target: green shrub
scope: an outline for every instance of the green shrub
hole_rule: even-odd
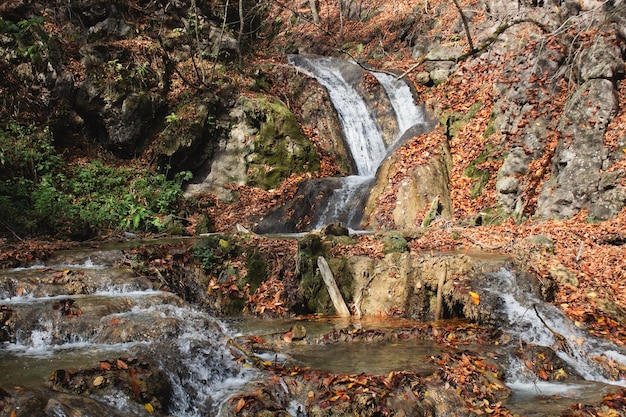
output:
[[[71,167],[64,165],[62,156],[54,148],[52,135],[48,129],[38,130],[32,127],[22,126],[11,120],[0,132],[0,209],[3,213],[2,226],[16,235],[54,235],[58,237],[86,237],[90,234],[115,229],[134,231],[157,232],[165,230],[166,224],[162,219],[178,210],[182,197],[181,183],[189,178],[190,172],[178,173],[174,180],[170,180],[164,175],[134,168],[107,166],[97,161]]]

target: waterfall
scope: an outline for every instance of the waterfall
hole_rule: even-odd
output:
[[[558,346],[557,355],[574,369],[584,378],[589,381],[595,381],[615,385],[626,386],[626,381],[614,381],[607,378],[598,363],[612,363],[626,368],[626,355],[620,347],[608,341],[597,338],[581,329],[560,310],[554,306],[546,303],[522,287],[517,281],[517,277],[511,270],[503,269],[489,277],[489,287],[484,290],[502,300],[501,308],[508,323],[503,323],[503,327],[511,334],[514,340],[520,340],[530,345],[536,345],[554,348]],[[535,381],[530,381],[524,371],[524,366],[519,366],[520,372],[515,372],[509,376],[510,383],[515,386],[530,384],[534,389],[538,389]],[[559,341],[555,339],[555,332],[563,336],[563,340]],[[548,392],[551,387],[544,387]],[[563,342],[567,346],[560,346]],[[515,365],[510,367],[515,370]]]
[[[389,74],[378,72],[372,72],[383,87],[389,98],[397,118],[398,128],[398,133],[397,138],[400,139],[407,130],[416,125],[425,123],[423,111],[418,107],[414,103],[413,93],[407,84],[403,80],[399,80],[395,77]]]
[[[339,65],[346,61],[328,57],[315,58],[297,55],[289,57],[290,63],[306,74],[318,80],[327,90],[340,119],[346,143],[355,162],[359,176],[373,176],[386,153],[386,148],[380,128],[369,110],[365,100],[361,97],[347,80],[342,76]]]
[[[355,89],[351,80],[346,78],[345,73],[349,73],[350,66],[357,67],[355,63],[337,58],[291,55],[288,61],[300,71],[314,78],[327,89],[328,93],[341,122],[345,142],[350,152],[357,169],[357,175],[348,177],[343,180],[343,185],[335,190],[326,207],[318,218],[316,229],[335,222],[339,222],[351,228],[359,228],[364,201],[373,182],[376,172],[389,150],[384,141],[382,131],[364,99]],[[415,105],[412,91],[405,82],[385,73],[372,72],[383,88],[390,102],[396,116],[399,132],[396,141],[412,126],[426,124],[423,111]]]

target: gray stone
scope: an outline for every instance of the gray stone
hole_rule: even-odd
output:
[[[537,214],[542,217],[555,218],[569,218],[588,206],[598,189],[600,181],[600,173],[605,155],[603,139],[608,123],[617,112],[618,104],[613,82],[603,79],[592,79],[580,86],[569,99],[559,127],[561,139],[555,152],[552,175],[543,188],[538,200]]]
[[[592,46],[581,53],[579,68],[579,72],[580,78],[585,81],[596,78],[601,78],[612,79],[624,73],[624,63],[621,57],[621,52],[614,39],[598,36]]]
[[[516,147],[511,149],[507,155],[501,168],[499,174],[503,176],[523,175],[527,173],[528,169],[528,164],[531,158],[521,147]]]

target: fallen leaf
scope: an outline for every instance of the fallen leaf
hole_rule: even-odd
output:
[[[473,302],[477,305],[481,304],[480,303],[480,298],[479,294],[475,293],[476,292],[469,291],[469,295],[471,296]]]
[[[244,399],[245,398],[240,398],[237,403],[236,408],[235,406],[235,411],[236,413],[240,412],[243,408],[245,406],[246,402]]]
[[[116,362],[116,366],[121,369],[125,370],[128,369],[128,365],[122,360],[121,359],[117,359]]]

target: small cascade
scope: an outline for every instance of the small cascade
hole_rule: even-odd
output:
[[[181,417],[217,416],[224,401],[256,377],[256,371],[244,369],[234,361],[227,344],[229,331],[222,323],[205,312],[197,310],[172,293],[156,290],[141,279],[109,262],[99,263],[96,251],[87,251],[93,256],[85,257],[85,253],[71,254],[62,259],[58,258],[46,265],[2,271],[3,289],[0,304],[12,313],[8,324],[1,322],[0,357],[0,388],[20,385],[37,389],[57,370],[70,371],[93,368],[105,360],[120,358],[141,358],[166,374],[170,393],[166,407],[169,414]],[[119,411],[133,416],[132,407],[138,407],[125,393],[123,387],[112,386],[105,389],[97,400],[111,408],[112,416]],[[108,256],[119,259],[120,251],[112,251]],[[72,287],[87,293],[71,294]],[[25,285],[37,282],[37,291]],[[90,286],[83,286],[81,281],[89,281]]]
[[[328,201],[327,206],[319,216],[315,228],[319,228],[332,223],[339,222],[351,228],[358,228],[361,219],[363,206],[377,170],[389,151],[396,143],[388,147],[385,143],[380,127],[364,99],[355,89],[352,82],[343,75],[357,64],[339,58],[291,55],[288,61],[300,71],[314,78],[326,88],[339,117],[342,127],[345,141],[357,169],[357,175],[345,178],[342,185],[334,190],[333,195]],[[412,91],[405,82],[385,73],[372,72],[383,88],[395,112],[398,128],[397,142],[407,130],[416,125],[426,126],[423,111],[415,105]]]
[[[324,210],[318,218],[317,223],[314,228],[318,230],[333,222],[338,222],[347,227],[354,229],[358,229],[361,218],[361,215],[367,194],[374,180],[374,177],[349,176],[342,179],[341,184],[341,188],[335,190],[333,194],[329,199],[327,204]]]
[[[372,115],[364,99],[356,91],[353,87],[341,74],[341,65],[345,65],[346,61],[329,57],[306,57],[299,55],[289,56],[290,63],[306,74],[318,80],[327,90],[341,121],[345,139],[354,161],[359,176],[373,176],[386,154],[386,147],[378,124]]]
[[[372,72],[384,89],[390,100],[396,116],[398,125],[398,132],[397,139],[401,138],[405,132],[415,125],[425,125],[423,110],[415,105],[414,100],[413,93],[407,84],[403,80],[399,80],[395,77],[389,74],[378,72]]]
[[[609,341],[598,339],[577,326],[556,307],[546,303],[518,283],[516,274],[507,269],[503,269],[489,277],[489,287],[484,290],[501,299],[500,308],[508,322],[501,327],[512,336],[512,342],[519,340],[531,345],[545,346],[553,349],[562,360],[569,365],[587,381],[595,381],[613,385],[626,386],[626,381],[609,379],[602,365],[626,367],[626,353],[619,347]],[[515,367],[515,358],[510,365],[509,381],[513,387],[521,387],[531,384],[534,390],[539,389],[536,383],[527,373],[522,365]],[[549,382],[543,384],[545,391],[550,391]]]

